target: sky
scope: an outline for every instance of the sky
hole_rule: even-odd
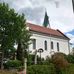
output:
[[[29,22],[40,25],[42,26],[44,18],[45,13],[45,9],[46,10],[49,17],[49,20],[51,28],[55,29],[59,29],[61,31],[71,39],[70,42],[74,44],[74,15],[72,5],[72,0],[0,0],[0,2],[4,2],[9,4],[10,8],[14,8],[16,12],[20,13],[18,14],[24,13],[27,20]]]

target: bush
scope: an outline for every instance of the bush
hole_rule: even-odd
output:
[[[54,65],[52,64],[50,65],[34,65],[28,66],[28,69],[27,74],[56,74],[55,71]]]
[[[5,64],[5,68],[9,69],[12,68],[17,68],[23,65],[22,64],[19,60],[10,60]]]
[[[66,69],[62,69],[62,74],[74,74],[74,64],[69,64],[69,65]]]
[[[34,63],[34,61],[35,55],[31,54],[29,54],[27,64],[29,65],[33,65]]]
[[[44,65],[50,65],[52,63],[52,59],[51,58],[47,56],[46,59],[44,59],[42,60],[40,66],[41,64]]]
[[[52,57],[52,60],[55,65],[59,68],[63,68],[67,67],[69,63],[68,62],[65,58],[63,54],[59,53],[55,53]]]
[[[74,63],[74,55],[67,55],[67,57],[66,58],[69,63]]]
[[[58,74],[62,74],[62,69],[66,69],[67,68],[69,64],[67,60],[65,59],[64,55],[58,52],[56,53],[52,56],[52,60],[55,66],[56,72]]]

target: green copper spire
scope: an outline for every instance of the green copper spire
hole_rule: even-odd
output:
[[[43,26],[46,27],[49,25],[49,18],[46,11],[45,10],[45,15],[44,19]]]

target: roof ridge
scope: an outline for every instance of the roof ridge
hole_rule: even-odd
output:
[[[57,31],[55,29],[44,27],[43,26],[31,23],[26,23],[28,24],[36,26],[47,29]]]
[[[70,38],[69,38],[63,33],[58,29],[56,30],[59,32],[64,36],[70,40]]]
[[[27,23],[27,24],[29,27],[31,31],[33,31],[42,33],[55,36],[67,38],[65,39],[70,39],[59,30],[55,30],[50,28],[48,28],[34,24],[30,23]]]

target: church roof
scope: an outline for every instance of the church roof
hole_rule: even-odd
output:
[[[28,26],[30,31],[33,31],[45,34],[53,36],[64,37],[62,38],[70,39],[65,35],[59,30],[55,30],[50,28],[48,28],[34,24],[30,23],[27,23]]]

